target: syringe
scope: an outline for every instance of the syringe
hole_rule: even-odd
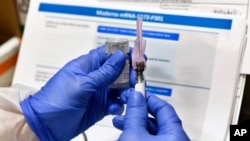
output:
[[[145,41],[142,37],[142,19],[140,18],[138,18],[137,23],[137,37],[134,43],[134,49],[132,55],[132,65],[136,72],[136,81],[135,90],[141,92],[145,97],[145,78],[143,73],[146,67],[146,61],[144,57],[144,54],[146,46],[146,39]]]

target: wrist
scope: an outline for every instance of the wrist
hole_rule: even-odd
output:
[[[33,108],[29,102],[32,97],[33,96],[29,96],[20,103],[21,108],[24,116],[26,120],[26,121],[32,130],[40,140],[42,140],[47,141],[45,140],[51,141],[56,140],[52,137],[53,136],[49,134],[50,130],[43,124],[42,123],[41,119],[38,117],[36,112]]]

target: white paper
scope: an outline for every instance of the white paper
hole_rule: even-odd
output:
[[[244,74],[248,74],[249,76],[250,72],[250,45],[249,38],[250,34],[249,33],[250,33],[250,29],[249,26],[248,27],[248,32],[247,30],[248,35],[247,38],[248,38],[246,43],[244,44],[246,44],[246,48],[245,50],[243,62],[242,67],[241,73]],[[248,13],[248,25],[249,25],[250,22],[249,17],[250,19],[249,15],[250,17],[249,13],[250,15],[250,10]]]
[[[129,4],[129,5],[133,4],[138,6],[155,7],[163,9],[172,10],[194,11],[220,14],[233,15],[244,15],[248,19],[247,15],[249,16],[250,14],[248,13],[249,5],[249,0],[90,0],[92,1],[118,3],[124,4]],[[29,0],[17,0],[17,6],[21,22],[21,24],[25,24],[27,12],[29,4]],[[250,46],[248,42],[244,57],[244,59],[241,71],[242,74],[250,74]],[[79,0],[82,1],[90,1],[88,0]]]
[[[246,16],[248,11],[248,1],[250,0],[236,0],[238,1],[232,0],[223,0],[225,1],[219,0],[97,0],[95,1],[104,2],[119,3],[123,4],[127,4],[131,5],[131,4],[139,6],[144,6],[149,7],[147,6],[153,7],[157,7],[162,9],[173,10],[195,11],[203,12],[207,12],[219,14],[231,14],[233,15],[238,14],[242,14]]]
[[[220,14],[233,15],[242,15],[249,19],[250,12],[249,7],[249,0],[97,0],[95,1],[106,2],[110,2],[115,3],[113,2],[121,3],[125,4],[124,3],[137,5],[144,6],[156,7],[169,10],[175,10],[192,11],[203,12]],[[248,42],[247,41],[246,46],[245,52],[243,55],[244,57],[242,65],[241,73],[244,74],[250,74],[250,43]],[[250,32],[249,30],[248,33]]]
[[[236,0],[238,1],[232,0],[96,0],[99,1],[114,1],[112,2],[117,1],[115,2],[120,1],[121,1],[125,2],[123,1],[136,2],[142,2],[146,3],[144,2],[155,3],[160,3],[164,2],[169,3],[207,3],[222,4],[230,4],[228,3],[235,4],[247,4],[248,0]]]
[[[184,128],[192,140],[211,141],[223,141],[230,122],[234,104],[237,79],[239,73],[240,57],[242,49],[242,42],[245,32],[245,16],[226,16],[222,15],[177,11],[170,11],[151,8],[149,13],[146,8],[140,7],[116,5],[108,3],[99,5],[81,2],[77,0],[73,1],[59,0],[48,1],[42,0],[39,1],[32,1],[31,3],[16,70],[13,83],[19,83],[34,87],[39,88],[68,61],[81,55],[88,53],[89,50],[103,44],[107,38],[115,38],[124,37],[129,39],[131,47],[135,38],[135,34],[136,20],[137,16],[142,16],[144,21],[143,25],[143,35],[147,42],[146,53],[148,58],[147,65],[147,69],[145,73],[147,80],[147,91],[158,94],[158,96],[172,104],[175,108],[183,123]],[[108,116],[86,132],[88,136],[93,141],[97,140],[108,141],[118,139],[120,132],[111,125],[112,116]],[[70,9],[76,6],[83,8],[81,11],[95,10],[95,12],[90,14],[65,14],[68,10],[63,10],[64,13],[57,11],[51,12],[62,5]],[[53,8],[45,7],[54,3]],[[103,133],[99,137],[94,133]],[[170,19],[172,15],[174,20]]]

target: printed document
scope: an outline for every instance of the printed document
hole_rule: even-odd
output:
[[[249,0],[94,0],[96,1],[105,2],[109,2],[114,3],[114,2],[122,4],[133,4],[139,6],[146,6],[155,7],[163,9],[172,10],[193,11],[211,13],[229,15],[241,15],[245,16],[249,23],[249,17],[250,13],[249,6],[250,5]],[[246,43],[246,48],[245,50],[241,72],[241,74],[250,74],[250,43]],[[250,30],[248,27],[248,32],[249,34]],[[244,88],[244,86],[241,87]]]

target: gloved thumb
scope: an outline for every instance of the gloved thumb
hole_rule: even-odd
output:
[[[126,61],[127,56],[121,51],[119,50],[108,59],[106,61],[99,69],[89,73],[88,76],[90,78],[93,80],[94,80],[95,83],[92,83],[92,86],[97,89],[100,89],[109,85],[113,83],[119,76],[124,68]]]
[[[129,94],[128,97],[128,102],[127,104],[125,117],[124,122],[124,130],[128,130],[141,131],[146,131],[148,117],[148,113],[147,108],[146,101],[144,97],[140,92],[135,92],[134,90],[134,92]]]

